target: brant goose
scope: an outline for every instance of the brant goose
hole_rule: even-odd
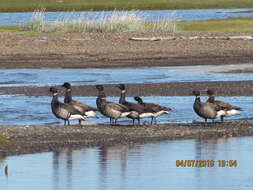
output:
[[[207,101],[207,102],[212,103],[216,106],[216,109],[220,111],[221,112],[222,112],[221,116],[220,117],[222,122],[223,122],[223,118],[229,116],[239,115],[241,110],[242,110],[242,108],[237,106],[235,106],[225,102],[217,100],[215,100],[214,90],[208,89],[207,92],[206,92],[209,97]]]
[[[146,103],[144,103],[142,99],[138,96],[135,96],[134,98],[138,103],[139,104],[143,106],[144,106],[145,110],[145,112],[150,114],[151,113],[153,114],[149,117],[153,118],[151,120],[151,124],[153,123],[153,119],[154,119],[156,124],[156,121],[157,123],[156,118],[164,114],[168,114],[171,110],[172,109],[163,106],[157,105],[159,104],[149,103],[144,102]]]
[[[96,103],[98,111],[104,115],[102,112],[101,105],[101,99],[99,98],[100,94],[101,96],[102,94],[104,90],[104,89],[103,85],[97,85],[95,86],[98,91],[98,96],[96,100]]]
[[[81,112],[77,110],[72,106],[68,104],[63,103],[58,100],[58,92],[56,88],[52,87],[50,88],[50,92],[52,92],[53,96],[51,103],[51,105],[52,113],[58,118],[64,120],[64,125],[66,125],[66,121],[68,121],[68,125],[70,125],[69,119],[70,120],[79,120],[79,125],[81,120],[85,120],[85,116],[83,116]]]
[[[153,113],[147,112],[145,112],[145,107],[142,105],[126,101],[125,97],[126,93],[125,85],[124,84],[120,84],[116,86],[121,90],[120,100],[119,98],[119,103],[125,105],[131,112],[127,117],[131,118],[133,121],[133,125],[134,125],[136,118],[138,121],[139,126],[140,124],[140,119],[146,117],[152,117],[153,115]]]
[[[118,118],[126,117],[127,116],[131,113],[127,107],[121,104],[113,103],[115,102],[110,102],[106,101],[106,96],[104,92],[103,91],[99,91],[99,94],[97,98],[97,101],[99,109],[103,115],[110,118],[110,124],[112,124],[114,118],[114,124],[116,124]]]
[[[195,102],[194,100],[193,108],[196,114],[205,119],[205,122],[207,122],[207,119],[212,119],[214,122],[214,119],[221,116],[223,112],[220,112],[213,103],[207,102],[206,103],[202,102],[201,101],[200,96],[200,92],[196,90],[195,89],[192,93],[195,97]]]
[[[71,84],[67,82],[63,84],[62,87],[66,88],[65,98],[64,99],[64,103],[72,105],[73,107],[79,111],[88,118],[93,117],[93,118],[97,118],[96,113],[97,109],[94,108],[88,105],[78,101],[76,101],[72,99],[71,90]]]

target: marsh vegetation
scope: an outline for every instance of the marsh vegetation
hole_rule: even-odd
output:
[[[177,28],[173,18],[175,14],[168,15],[166,21],[158,22],[145,22],[145,15],[138,14],[130,11],[120,12],[114,11],[109,15],[102,12],[98,15],[96,19],[89,18],[84,14],[80,13],[80,15],[73,18],[71,15],[67,17],[60,18],[52,22],[47,21],[45,18],[45,8],[34,12],[32,17],[27,23],[20,25],[19,30],[23,31],[46,32],[77,32],[100,33],[128,32],[176,32]]]
[[[20,12],[33,11],[36,9],[45,8],[49,11],[67,11],[98,10],[115,10],[113,9],[122,10],[130,10],[135,9],[142,10],[146,10],[177,9],[200,9],[223,8],[252,8],[252,1],[248,0],[240,0],[239,4],[237,0],[208,0],[204,1],[200,0],[147,0],[138,0],[140,1],[132,0],[112,0],[108,1],[100,0],[91,0],[93,1],[85,0],[24,0],[7,0],[0,0],[0,12]]]

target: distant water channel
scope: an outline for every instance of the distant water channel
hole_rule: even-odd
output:
[[[168,19],[178,21],[193,21],[202,20],[217,19],[221,19],[235,17],[252,17],[253,13],[246,12],[251,9],[199,9],[195,10],[156,10],[134,11],[130,11],[145,18],[146,21],[163,21]],[[82,15],[89,19],[93,19],[95,20],[103,16],[105,17],[110,15],[114,12],[110,11],[105,11],[101,12],[95,11],[85,11],[81,12],[46,12],[45,19],[52,22],[58,20],[74,19]],[[20,12],[15,13],[0,13],[0,25],[13,25],[27,23],[25,22],[29,21],[33,14],[32,12],[25,12],[27,13]],[[124,14],[126,11],[115,11],[120,14]]]
[[[70,190],[85,189],[108,190],[138,190],[142,189],[149,190],[163,190],[167,189],[180,190],[203,190],[201,189],[210,190],[216,189],[231,190],[246,190],[253,186],[252,176],[253,160],[253,137],[239,137],[235,138],[204,140],[184,140],[168,141],[139,145],[139,144],[128,146],[123,145],[119,146],[108,147],[86,148],[78,150],[65,149],[54,152],[16,156],[9,156],[0,160],[0,189],[9,190],[21,189],[52,190]],[[214,167],[176,167],[176,160],[205,160],[214,161]],[[233,161],[236,165],[223,167],[219,166],[219,160]],[[3,171],[5,165],[9,165],[9,176],[4,176]]]
[[[0,69],[0,87],[13,86],[41,86],[60,85],[67,81],[72,83],[74,85],[83,85],[106,84],[129,83],[149,83],[172,82],[193,82],[216,81],[252,81],[253,77],[252,73],[226,73],[224,72],[241,69],[246,69],[253,70],[253,64],[239,64],[237,65],[226,65],[217,66],[213,65],[201,66],[181,66],[159,67],[148,67],[126,68],[112,68],[94,69],[90,68],[84,69]]]

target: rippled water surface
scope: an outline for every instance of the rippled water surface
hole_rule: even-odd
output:
[[[248,137],[222,139],[168,141],[139,145],[87,148],[78,150],[66,149],[52,152],[0,158],[0,189],[9,190],[23,189],[30,190],[75,190],[82,189],[113,190],[137,190],[141,189],[150,190],[156,189],[161,190],[168,189],[183,190],[188,189],[192,190],[199,189],[211,190],[215,189],[232,190],[241,190],[248,189],[253,186],[251,178],[253,163],[253,137]],[[229,81],[252,80],[252,74],[243,73],[239,74],[225,74],[216,72],[245,68],[251,69],[252,65],[231,66],[226,67],[210,66],[176,67],[109,69],[26,69],[0,70],[1,77],[0,82],[1,86],[41,86],[61,84],[68,81],[75,85],[84,84],[113,83],[175,82],[218,81]],[[12,95],[0,94],[0,123],[10,125],[53,125],[64,124],[59,120],[51,113],[51,97],[41,96],[43,97],[25,96],[21,94]],[[194,96],[169,97],[142,97],[145,102],[154,102],[174,109],[170,114],[162,116],[158,119],[159,123],[174,122],[190,122],[201,119],[193,111],[192,107],[194,100]],[[244,108],[240,115],[228,119],[248,118],[252,117],[253,97],[238,96],[240,97],[216,97],[219,99]],[[191,167],[187,168],[176,166],[176,160],[214,160],[214,167],[204,168]],[[237,167],[219,167],[218,160],[232,160],[237,162]],[[74,97],[74,99],[84,102],[95,107],[96,97]],[[98,114],[99,119],[86,119],[90,123],[108,123],[109,119]],[[119,124],[132,124],[130,119],[120,119]],[[3,173],[5,165],[8,165],[9,171],[8,177]],[[107,97],[111,101],[118,102],[119,97]],[[133,101],[132,97],[127,97],[127,101]],[[143,120],[144,123],[150,120]],[[201,98],[205,101],[206,97]]]
[[[239,65],[213,66],[188,66],[154,67],[123,68],[119,68],[113,69],[114,68],[102,69],[0,69],[0,87],[9,86],[37,86],[60,85],[67,81],[75,85],[86,84],[100,84],[135,83],[148,83],[171,82],[192,82],[215,81],[248,81],[253,80],[253,76],[252,73],[219,73],[233,70],[244,69],[249,69],[253,70],[253,64],[241,64]]]
[[[3,125],[51,125],[58,124],[63,125],[63,121],[58,119],[52,114],[51,109],[51,97],[31,97],[20,95],[0,95],[1,100],[0,103],[1,110],[0,111],[0,123]],[[194,120],[203,120],[196,115],[193,110],[192,105],[193,107],[194,98],[193,96],[165,97],[161,97],[158,96],[154,97],[143,97],[144,102],[151,102],[155,103],[172,108],[173,110],[170,114],[164,115],[157,119],[159,123],[178,122],[191,122]],[[226,119],[225,120],[245,118],[252,118],[253,97],[220,97],[217,99],[225,101],[243,108],[241,115],[234,116]],[[87,119],[87,123],[109,124],[109,119],[97,112],[99,119],[91,118]],[[96,97],[75,97],[75,99],[83,102],[89,105],[96,107]],[[118,119],[118,124],[131,124],[132,120],[126,118]],[[118,102],[119,97],[108,97],[107,99],[110,101]],[[133,97],[127,97],[127,100],[134,102]],[[150,119],[143,119],[142,122],[150,122]],[[77,124],[77,121],[72,121],[71,124]],[[207,98],[202,98],[204,102]],[[63,101],[63,97],[59,100]]]
[[[179,21],[207,20],[210,19],[221,19],[233,17],[252,17],[253,13],[246,12],[251,9],[196,9],[194,10],[157,10],[135,11],[131,11],[134,13],[143,17],[148,21],[159,21],[171,19]],[[83,12],[46,12],[45,19],[49,21],[64,20],[68,20],[77,18],[81,15],[87,18],[92,19],[96,19],[101,18],[101,16],[105,17],[110,15],[114,12],[110,11],[99,12],[95,11],[91,12],[92,11],[85,11]],[[0,21],[1,19],[0,25],[7,25],[22,24],[28,21],[32,17],[33,13],[31,12],[27,12],[25,13],[0,13]],[[120,14],[124,14],[124,11],[115,11]]]
[[[66,81],[70,82],[74,85],[108,83],[108,84],[123,83],[147,83],[170,82],[190,82],[213,81],[239,81],[244,80],[253,81],[253,75],[250,73],[217,73],[240,69],[253,69],[253,64],[242,64],[240,65],[216,66],[198,66],[166,67],[147,67],[135,68],[113,69],[20,69],[0,70],[1,77],[0,80],[0,87],[13,86],[40,86],[61,85]],[[6,95],[2,91],[0,105],[0,123],[3,124],[13,125],[17,124],[24,125],[41,125],[62,124],[62,122],[55,118],[51,112],[51,97],[29,97],[21,94],[13,95]],[[160,123],[175,122],[191,122],[200,119],[192,110],[192,106],[195,98],[191,96],[183,96],[181,97],[144,97],[144,102],[152,102],[172,108],[173,110],[170,114],[161,116],[158,120]],[[251,117],[252,97],[219,97],[218,99],[234,104],[243,108],[241,115],[232,117],[231,119],[247,118]],[[95,103],[96,97],[74,97],[75,100],[81,101],[89,105],[96,107]],[[108,119],[98,113],[99,119],[88,119],[87,122],[92,123],[108,123]],[[119,122],[123,124],[130,124],[132,120],[126,119],[120,119]],[[108,97],[108,100],[118,102],[119,97]],[[127,97],[127,100],[134,102],[133,97]],[[150,122],[147,119],[142,122]],[[207,99],[203,97],[203,102]],[[59,100],[63,101],[62,96]]]
[[[3,171],[4,166],[8,164],[9,168],[9,176],[7,177],[0,173],[0,188],[3,189],[15,190],[20,188],[30,190],[73,190],[82,189],[113,190],[138,190],[140,189],[151,190],[155,189],[160,190],[168,189],[183,190],[187,189],[192,190],[201,189],[210,190],[216,189],[231,190],[246,190],[253,186],[253,181],[251,180],[253,164],[253,137],[241,137],[236,138],[205,140],[191,140],[169,141],[141,145],[87,148],[76,150],[67,149],[55,152],[6,157],[0,160],[0,171]],[[214,167],[205,168],[189,167],[176,167],[176,160],[213,160],[215,163]],[[237,167],[218,167],[218,160],[231,160],[236,161]]]

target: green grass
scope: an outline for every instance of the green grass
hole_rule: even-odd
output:
[[[0,135],[0,147],[3,146],[13,146],[14,144],[14,143],[4,137],[5,136]]]
[[[20,26],[18,25],[11,25],[9,26],[0,26],[0,32],[17,32],[23,34],[38,34],[38,32],[30,31],[20,31]]]
[[[253,32],[253,18],[228,18],[230,19],[214,20],[201,21],[181,22],[177,22],[177,26],[183,31],[190,32]]]
[[[46,8],[47,11],[74,11],[87,10],[115,10],[113,9],[121,10],[128,9],[126,10],[135,9],[141,10],[148,9],[199,9],[222,8],[253,8],[253,4],[252,0],[198,0],[0,0],[0,12],[29,11],[33,11],[36,9]]]
[[[175,24],[177,29],[182,32],[253,32],[253,18],[229,18],[231,19],[214,20],[200,21],[180,22],[176,22]],[[20,26],[16,25],[14,26],[0,26],[0,32],[17,32],[27,34],[36,34],[40,32],[30,31],[20,31]],[[150,33],[151,32],[153,32],[151,28],[150,29],[150,25],[155,25],[155,23],[146,23],[146,27],[149,28]],[[159,26],[155,31],[159,32]],[[162,23],[161,27],[165,27]]]

